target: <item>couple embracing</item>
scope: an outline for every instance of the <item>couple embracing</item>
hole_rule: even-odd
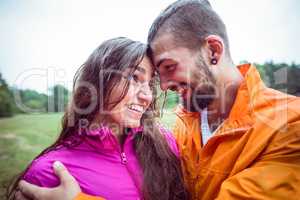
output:
[[[166,8],[154,21],[149,31],[147,45],[127,38],[115,38],[102,43],[79,69],[74,80],[73,96],[63,118],[62,129],[57,140],[36,157],[10,188],[9,199],[69,200],[126,199],[130,200],[143,199],[149,200],[202,199],[206,200],[217,199],[298,199],[300,194],[300,99],[269,88],[264,85],[255,66],[248,64],[236,66],[232,61],[225,25],[207,0],[178,0]],[[177,119],[172,132],[157,122],[157,84],[164,91],[169,89],[175,91],[181,96],[182,102],[176,110]]]

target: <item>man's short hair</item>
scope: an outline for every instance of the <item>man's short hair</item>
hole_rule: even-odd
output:
[[[172,36],[176,45],[186,47],[190,49],[197,49],[204,44],[205,38],[209,35],[217,35],[223,39],[226,50],[227,48],[227,53],[229,56],[229,45],[228,38],[225,25],[221,19],[218,15],[212,8],[208,0],[178,0],[170,5],[156,18],[151,27],[148,34],[148,44],[152,45],[151,44],[157,37],[166,33],[170,33]]]

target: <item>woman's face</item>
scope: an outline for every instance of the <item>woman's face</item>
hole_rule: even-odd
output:
[[[142,61],[132,75],[129,77],[129,70],[122,73],[123,77],[120,83],[113,90],[112,95],[110,99],[112,102],[119,98],[122,93],[127,79],[129,78],[129,85],[128,91],[124,98],[113,108],[109,112],[110,123],[115,123],[118,127],[129,128],[139,127],[141,122],[141,118],[143,114],[152,102],[153,97],[152,90],[150,86],[153,73],[153,67],[148,57],[145,56]]]

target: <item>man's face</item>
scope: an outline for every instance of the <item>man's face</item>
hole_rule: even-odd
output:
[[[155,39],[151,46],[153,53],[153,61],[160,77],[160,85],[162,90],[166,90],[169,89],[177,92],[181,97],[185,108],[190,111],[195,112],[199,112],[210,104],[215,99],[216,85],[216,81],[204,59],[200,50],[193,50],[183,47],[179,47],[174,44],[171,35],[165,34]]]

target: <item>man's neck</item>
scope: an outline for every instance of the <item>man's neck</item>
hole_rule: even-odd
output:
[[[210,125],[212,131],[216,129],[225,119],[227,119],[234,104],[237,94],[239,88],[244,78],[243,77],[240,73],[237,67],[233,66],[229,67],[227,67],[225,75],[218,85],[219,93],[217,98],[209,105],[208,110],[208,121]]]

